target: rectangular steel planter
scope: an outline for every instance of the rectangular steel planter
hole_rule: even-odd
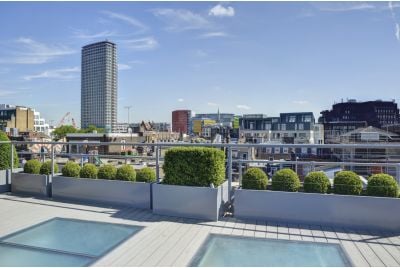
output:
[[[52,182],[52,194],[53,198],[76,200],[77,201],[87,201],[97,203],[121,205],[126,205],[138,208],[149,209],[151,208],[151,183],[134,182],[114,180],[93,179],[81,178],[75,178],[60,176],[54,176]]]
[[[400,231],[400,199],[396,198],[376,197],[310,193],[251,190],[237,189],[234,195],[234,216],[240,219],[247,219],[311,224],[354,228],[396,231]]]
[[[0,170],[0,193],[9,192],[11,191],[10,176],[10,170]]]
[[[216,188],[173,185],[159,184],[153,184],[153,192],[152,196],[153,202],[153,212],[157,214],[163,215],[183,217],[217,221],[219,217],[224,214],[224,206],[228,199],[228,184],[226,181],[225,183]]]
[[[16,193],[32,195],[37,196],[50,197],[51,193],[51,189],[49,176],[45,175],[32,174],[24,173],[12,173],[11,178],[11,192]]]

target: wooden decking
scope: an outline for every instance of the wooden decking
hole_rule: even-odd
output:
[[[356,266],[400,266],[400,234],[377,232],[369,232],[339,228],[266,222],[242,221],[232,218],[225,218],[218,222],[205,222],[188,219],[155,215],[149,211],[130,208],[113,208],[58,202],[4,194],[0,194],[0,237],[41,222],[56,217],[62,217],[137,225],[145,227],[141,231],[97,261],[93,266],[188,266],[192,258],[206,238],[211,233],[230,235],[280,239],[312,241],[342,244],[352,262]]]

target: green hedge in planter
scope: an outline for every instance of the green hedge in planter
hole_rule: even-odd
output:
[[[81,168],[79,164],[72,161],[68,161],[64,167],[62,169],[62,175],[66,177],[73,177],[77,178],[79,177]]]
[[[317,172],[312,172],[308,173],[304,180],[303,186],[304,188],[304,192],[315,193],[327,193],[327,192],[331,185],[329,179],[324,172],[320,171],[315,171]]]
[[[165,177],[162,183],[176,185],[197,186],[208,187],[212,184],[216,187],[222,184],[225,179],[225,155],[222,150],[214,148],[192,147],[181,147],[169,149],[165,154],[163,170],[164,168]]]
[[[42,164],[42,165],[40,169],[40,174],[46,175],[50,175],[51,173],[51,160],[49,160]],[[58,166],[55,162],[54,165],[54,173],[58,173]]]
[[[335,175],[334,180],[334,193],[338,194],[349,195],[360,195],[361,192],[363,188],[361,180],[357,174],[351,171],[340,171]]]
[[[13,167],[17,168],[18,166],[19,161],[17,153],[14,145],[8,144],[0,144],[0,170],[10,169],[11,165],[11,151],[12,145],[14,147],[13,156]],[[0,141],[9,141],[9,139],[7,135],[2,131],[0,131]]]
[[[267,186],[268,182],[268,177],[265,173],[264,171],[259,168],[249,168],[244,174],[242,180],[242,188],[244,189],[265,190]]]
[[[88,163],[84,165],[80,171],[80,172],[79,176],[82,178],[87,178],[96,179],[97,177],[98,171],[97,167],[94,164]]]
[[[387,174],[381,173],[383,174],[376,174],[371,176],[368,180],[367,191],[368,195],[374,196],[389,197],[398,197],[398,185],[395,179],[391,176]]]
[[[136,180],[136,173],[132,166],[128,165],[123,165],[117,169],[116,178],[117,180],[134,181]]]
[[[156,175],[155,170],[152,169],[148,167],[145,167],[141,169],[136,171],[136,181],[141,182],[155,182],[156,180]]]
[[[39,160],[35,159],[31,159],[26,162],[24,166],[24,173],[35,174],[40,174],[40,172],[42,164]]]
[[[300,187],[300,181],[297,174],[292,170],[287,168],[278,171],[273,175],[272,180],[272,190],[280,191],[297,192]]]
[[[98,178],[100,179],[104,179],[115,180],[116,178],[117,170],[114,166],[110,164],[106,164],[106,165],[101,166],[98,171]]]

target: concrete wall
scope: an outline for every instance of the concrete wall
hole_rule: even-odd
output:
[[[51,193],[51,189],[49,180],[49,176],[45,175],[41,175],[22,173],[12,173],[11,178],[11,191],[14,193],[26,194],[30,195],[46,197],[50,197]]]
[[[152,194],[153,204],[153,212],[157,214],[163,215],[183,217],[200,219],[217,221],[219,216],[223,214],[223,209],[224,205],[228,200],[228,185],[226,181],[225,183],[217,188],[183,186],[159,184],[153,184]]]
[[[287,222],[333,226],[354,227],[360,229],[368,229],[400,231],[400,198],[391,198],[360,196],[352,196],[328,194],[299,193],[267,191],[247,190],[240,189],[235,191],[234,210],[234,216],[240,219],[246,219]]]
[[[140,208],[147,209],[151,209],[151,184],[147,183],[133,182],[113,180],[74,178],[59,176],[55,176],[52,180],[52,195],[54,199],[68,199],[82,201],[86,201],[98,203],[120,204]]]

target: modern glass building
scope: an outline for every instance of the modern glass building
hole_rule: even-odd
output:
[[[108,41],[104,41],[87,45],[82,48],[81,77],[81,127],[86,128],[90,125],[95,125],[96,127],[103,128],[108,132],[113,132],[117,123],[117,67],[116,44]]]

